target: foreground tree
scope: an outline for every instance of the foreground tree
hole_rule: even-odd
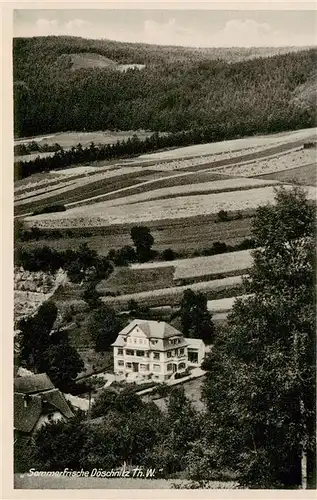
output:
[[[203,391],[209,414],[208,437],[220,469],[229,468],[238,473],[240,484],[250,487],[263,488],[288,488],[300,485],[305,489],[307,475],[310,486],[314,484],[315,452],[315,318],[314,273],[315,266],[314,233],[315,211],[300,188],[293,188],[290,192],[280,188],[276,193],[274,206],[261,207],[257,210],[253,223],[253,232],[258,250],[253,252],[254,263],[245,287],[248,294],[252,294],[249,298],[237,300],[229,318],[228,327],[217,340],[210,356],[205,365],[209,372]]]
[[[59,471],[64,470],[64,468],[80,470],[85,457],[83,453],[84,446],[88,438],[89,433],[89,429],[84,423],[85,415],[78,410],[75,415],[67,421],[59,420],[43,426],[34,436],[32,448],[32,461],[29,467],[33,467],[38,470],[49,471],[47,470]]]

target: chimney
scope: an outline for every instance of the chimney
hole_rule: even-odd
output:
[[[26,396],[25,394],[23,400],[24,404],[24,408],[27,408],[28,404],[29,400],[30,402],[30,397],[27,393]]]

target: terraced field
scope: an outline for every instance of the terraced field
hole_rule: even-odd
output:
[[[80,167],[65,169],[62,175],[53,173],[38,177],[34,183],[30,178],[21,184],[17,183],[15,193],[16,197],[15,210],[16,215],[26,214],[48,203],[61,203],[72,206],[97,202],[139,193],[141,191],[148,191],[196,182],[190,175],[199,172],[209,171],[214,174],[223,174],[231,176],[252,176],[272,172],[291,167],[302,166],[303,162],[311,163],[315,160],[313,150],[302,150],[303,140],[314,136],[314,128],[294,133],[232,141],[227,141],[206,145],[192,146],[191,152],[198,152],[195,158],[186,158],[188,147],[163,153],[171,154],[179,160],[169,162],[155,161],[156,156],[142,157],[132,160],[113,163],[105,162],[96,169],[88,174],[82,170],[89,167]],[[168,171],[176,169],[184,170],[178,174],[172,174]],[[138,191],[129,191],[132,185],[137,185]],[[110,178],[117,180],[116,186],[111,185]],[[201,151],[205,155],[208,151],[213,153],[206,156],[201,156]],[[268,155],[274,155],[275,159],[269,160]],[[131,176],[135,177],[133,182]]]
[[[267,174],[277,173],[295,168],[302,168],[309,164],[316,163],[316,149],[306,149],[299,148],[264,159],[259,159],[241,164],[218,167],[213,171],[231,176],[252,177]]]
[[[159,189],[155,189],[137,194],[119,198],[114,202],[109,203],[109,206],[115,206],[125,204],[131,204],[138,203],[149,200],[166,199],[175,198],[181,196],[187,196],[190,194],[204,194],[236,191],[250,189],[256,187],[264,187],[279,183],[275,180],[266,180],[247,178],[231,178],[223,180],[218,180],[217,177],[214,181],[199,183],[183,184]],[[174,179],[180,182],[185,182],[184,178],[179,179]],[[215,174],[212,174],[215,178]]]
[[[155,249],[161,251],[170,248],[189,257],[194,251],[200,251],[212,246],[214,241],[224,241],[230,245],[238,244],[244,239],[250,236],[251,218],[246,218],[220,223],[215,223],[215,215],[212,215],[170,220],[152,221],[146,225],[150,228],[155,241]],[[31,241],[23,242],[24,248],[32,248],[47,245],[58,250],[74,249],[79,247],[82,243],[88,243],[90,247],[102,255],[107,255],[110,249],[118,249],[126,245],[131,245],[130,231],[133,224],[104,227],[103,226],[86,228],[71,228],[71,234],[67,228],[61,231],[63,237],[55,239],[44,237]]]
[[[269,179],[273,179],[279,181],[279,182],[296,183],[303,185],[316,186],[317,184],[317,166],[316,161],[310,164],[299,167],[292,168],[285,170],[273,173],[265,174],[257,177],[265,180]]]
[[[309,128],[300,130],[262,136],[256,136],[240,139],[190,146],[167,151],[143,155],[138,158],[142,160],[165,160],[178,158],[182,158],[212,154],[217,154],[217,153],[240,150],[252,147],[259,147],[266,148],[270,146],[291,143],[297,141],[304,141],[316,137],[316,130],[313,128]]]
[[[102,297],[102,301],[113,306],[118,309],[127,310],[130,300],[134,300],[141,306],[155,307],[164,306],[172,306],[179,305],[183,295],[184,290],[188,289],[188,286],[176,286],[172,287],[122,295],[115,297]],[[205,281],[193,284],[189,287],[194,291],[200,291],[204,293],[209,300],[224,298],[240,295],[243,291],[243,276],[234,276],[217,280]],[[99,285],[96,289],[101,293],[108,290]]]
[[[234,211],[252,210],[267,203],[274,203],[274,188],[269,186],[245,190],[235,191],[234,197],[231,193],[215,193],[208,195],[189,195],[185,197],[179,197],[115,206],[105,202],[97,203],[93,205],[71,209],[61,213],[46,214],[25,218],[27,225],[41,228],[56,228],[102,226],[108,226],[132,223],[136,224],[165,219],[178,219],[201,215],[216,214],[219,210]],[[316,187],[307,187],[307,195],[309,199],[316,199]]]
[[[152,270],[152,272],[159,269],[163,271],[171,268],[171,265],[174,270],[173,279],[175,283],[179,283],[183,281],[200,281],[203,277],[206,279],[212,279],[220,275],[228,276],[234,274],[241,274],[251,267],[252,263],[252,258],[250,249],[241,251],[227,253],[210,256],[200,257],[185,259],[178,259],[171,262],[170,261],[156,262],[140,264],[132,264],[131,269],[140,273],[146,271]]]

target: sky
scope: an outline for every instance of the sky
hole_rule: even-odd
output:
[[[67,35],[98,39],[104,38],[114,40],[130,42],[139,42],[163,45],[176,45],[196,47],[225,47],[236,46],[240,47],[261,46],[299,46],[316,45],[317,39],[317,11],[309,10],[296,11],[260,10],[126,10],[65,9],[47,10],[21,10],[14,10],[14,37],[24,37],[54,35]]]

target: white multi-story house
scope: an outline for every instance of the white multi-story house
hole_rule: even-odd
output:
[[[158,381],[163,381],[169,379],[174,372],[184,372],[189,365],[200,366],[204,353],[204,344],[201,340],[184,338],[182,333],[170,325],[162,321],[155,321],[135,319],[120,332],[115,342],[112,344],[114,356],[114,372],[119,378],[136,379],[147,379],[151,378]]]

